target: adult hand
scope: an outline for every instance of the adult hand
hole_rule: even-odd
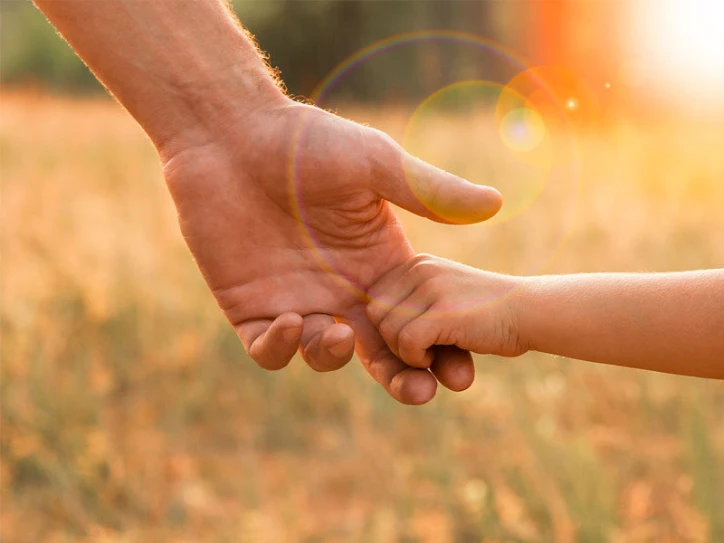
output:
[[[409,156],[385,133],[353,123],[314,107],[287,100],[224,124],[210,142],[179,149],[165,159],[164,172],[178,209],[182,232],[217,300],[252,358],[266,369],[284,368],[299,346],[308,365],[321,372],[340,368],[350,359],[356,342],[358,356],[371,375],[402,403],[421,404],[435,396],[436,378],[449,389],[462,390],[472,383],[474,371],[470,353],[452,347],[439,350],[430,369],[409,367],[394,356],[365,315],[366,291],[384,274],[415,256],[387,200],[413,212],[441,222],[475,222],[492,217],[501,205],[500,195],[492,188],[476,186]]]
[[[90,68],[145,129],[160,153],[168,185],[177,205],[182,230],[211,289],[251,355],[263,368],[283,368],[300,344],[309,366],[321,371],[338,368],[350,359],[355,341],[358,355],[371,374],[399,401],[415,404],[429,400],[436,391],[435,375],[443,385],[459,390],[472,383],[473,367],[469,352],[441,350],[430,369],[410,368],[394,357],[365,316],[366,290],[385,273],[414,255],[386,200],[392,201],[418,214],[447,222],[474,222],[488,218],[500,208],[500,195],[492,189],[472,185],[408,156],[384,134],[284,98],[252,40],[223,1],[129,0],[34,0]]]

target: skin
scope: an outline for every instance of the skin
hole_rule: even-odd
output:
[[[167,184],[178,210],[181,230],[209,286],[251,357],[265,369],[279,369],[286,365],[298,349],[313,370],[328,371],[343,367],[355,350],[368,372],[400,402],[419,405],[433,398],[438,383],[458,391],[472,384],[474,369],[469,351],[441,348],[426,368],[411,368],[392,353],[365,315],[366,291],[386,273],[410,260],[415,255],[387,201],[437,221],[462,224],[484,220],[495,214],[503,202],[495,189],[473,185],[411,157],[386,135],[310,106],[293,102],[283,94],[252,41],[221,0],[182,2],[176,0],[38,0],[34,1],[98,77],[145,130],[158,150]]]
[[[418,255],[381,279],[371,290],[372,301],[367,308],[368,318],[379,330],[391,350],[410,366],[425,367],[430,359],[430,348],[441,345],[451,345],[478,353],[513,357],[532,350],[589,361],[683,375],[724,379],[724,270],[653,274],[587,274],[527,277],[516,277],[490,273],[428,255]]]

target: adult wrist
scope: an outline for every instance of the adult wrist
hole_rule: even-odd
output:
[[[199,72],[182,83],[176,83],[170,93],[175,101],[172,107],[159,109],[158,115],[144,123],[144,128],[151,138],[164,161],[190,148],[197,148],[223,139],[230,131],[251,130],[259,124],[256,120],[265,112],[285,106],[290,100],[278,86],[261,59],[255,57],[254,62],[246,62],[224,67],[200,67]]]

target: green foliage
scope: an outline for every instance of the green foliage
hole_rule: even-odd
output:
[[[20,1],[0,2],[0,83],[19,84],[34,83],[55,90],[70,92],[95,92],[102,91],[102,87],[65,41],[58,34],[42,14],[30,2]]]
[[[489,36],[495,33],[495,28],[488,28],[489,17],[485,17],[486,10],[499,9],[494,3],[433,1],[419,2],[386,1],[380,2],[317,0],[235,0],[231,4],[244,24],[256,36],[261,48],[269,54],[271,64],[279,70],[291,94],[308,96],[333,68],[361,48],[381,39],[401,33],[436,28],[451,28]],[[11,0],[0,3],[1,26],[0,49],[0,84],[33,84],[56,91],[70,93],[102,91],[102,87],[40,12],[29,1]],[[421,65],[436,47],[440,49],[438,57],[447,58],[440,70],[448,79],[460,71],[469,70],[474,59],[465,59],[460,50],[448,51],[445,45],[428,45],[394,52],[356,71],[337,95],[366,100],[419,97],[431,91],[420,78]],[[440,81],[433,81],[433,90],[439,86]]]

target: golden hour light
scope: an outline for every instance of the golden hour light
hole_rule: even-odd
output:
[[[402,0],[0,0],[0,542],[83,543],[376,543],[631,542],[724,543],[724,0]]]

